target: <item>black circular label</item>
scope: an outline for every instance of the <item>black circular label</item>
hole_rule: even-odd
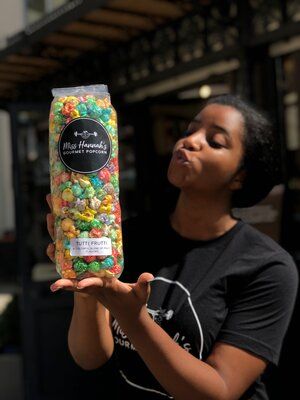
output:
[[[111,153],[111,140],[107,131],[101,123],[93,119],[87,118],[76,118],[66,125],[61,134],[58,146],[59,156],[64,165],[69,169],[75,172],[82,173],[91,173],[96,172],[103,168],[109,161]]]

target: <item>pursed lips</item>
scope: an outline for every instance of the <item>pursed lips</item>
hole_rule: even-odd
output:
[[[182,149],[179,149],[175,151],[176,160],[181,162],[184,163],[189,163],[190,161],[190,160],[186,153],[186,150]]]

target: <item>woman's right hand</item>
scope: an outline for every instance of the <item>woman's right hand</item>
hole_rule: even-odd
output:
[[[52,212],[52,207],[51,194],[47,194],[46,199],[47,202],[49,206],[51,213],[46,214],[47,228],[48,232],[53,242],[48,245],[46,251],[47,254],[50,259],[54,264],[55,262],[55,247],[54,228],[54,216]]]
[[[46,199],[49,206],[51,212],[47,214],[46,218],[47,222],[47,229],[51,238],[53,242],[48,245],[46,252],[51,261],[55,264],[55,246],[54,223],[54,218],[53,211],[52,207],[51,194],[47,194]],[[78,297],[86,298],[90,298],[91,296],[85,293],[79,292],[81,291],[77,289],[78,279],[59,279],[50,286],[51,291],[55,291],[59,289],[64,289],[70,291],[77,292]]]

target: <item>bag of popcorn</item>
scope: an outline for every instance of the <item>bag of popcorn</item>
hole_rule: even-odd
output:
[[[122,273],[124,262],[123,258],[121,220],[121,210],[119,200],[118,136],[116,112],[111,103],[106,84],[78,87],[58,88],[51,90],[54,97],[51,106],[49,121],[49,145],[51,194],[55,221],[54,227],[55,239],[55,256],[57,272],[64,278],[81,279],[91,276],[108,277],[119,277]]]

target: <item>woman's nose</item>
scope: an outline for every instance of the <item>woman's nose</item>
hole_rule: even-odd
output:
[[[197,134],[196,132],[184,138],[183,143],[184,148],[191,151],[198,151],[202,148],[203,142],[202,144],[203,140],[202,135],[198,132]]]

